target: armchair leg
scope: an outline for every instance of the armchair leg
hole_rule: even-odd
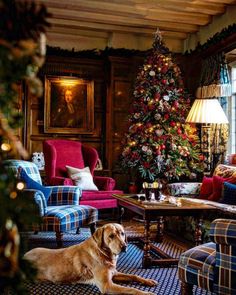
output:
[[[189,284],[190,283],[181,282],[181,295],[192,295],[193,293],[193,285]]]
[[[76,230],[76,234],[80,234],[80,229],[79,226]]]
[[[96,230],[96,223],[94,223],[96,222],[92,223],[89,225],[91,234],[92,236],[93,234]]]
[[[63,234],[62,232],[56,232],[56,237],[57,247],[60,248],[63,246],[63,240],[62,242]]]

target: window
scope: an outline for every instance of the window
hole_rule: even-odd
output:
[[[235,104],[236,98],[236,62],[234,62],[230,64],[231,70],[231,74],[232,92],[232,96],[228,98],[228,115],[230,132],[228,144],[228,154],[232,154],[236,153],[236,102]]]

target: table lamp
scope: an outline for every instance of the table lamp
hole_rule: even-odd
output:
[[[213,171],[214,168],[219,159],[220,155],[220,151],[218,149],[219,137],[219,133],[215,134],[216,138],[216,148],[212,154],[213,156],[212,162],[210,158],[211,153],[210,144],[210,140],[211,124],[225,124],[229,123],[227,118],[217,98],[213,97],[214,98],[197,98],[194,102],[186,119],[186,123],[198,123],[202,124],[201,133],[201,147],[202,153],[206,156],[207,162],[206,161],[208,171]]]

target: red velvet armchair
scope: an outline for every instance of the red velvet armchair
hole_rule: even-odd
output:
[[[80,141],[55,139],[51,140],[45,140],[43,143],[43,148],[45,163],[46,181],[47,185],[73,185],[72,179],[68,177],[66,165],[81,169],[88,166],[93,177],[94,184],[98,187],[99,191],[87,190],[82,190],[82,195],[79,200],[80,205],[89,205],[98,209],[111,208],[117,207],[117,201],[112,196],[113,193],[123,193],[119,190],[114,190],[115,184],[115,179],[108,177],[94,176],[94,170],[98,160],[98,154],[95,148],[83,145]]]

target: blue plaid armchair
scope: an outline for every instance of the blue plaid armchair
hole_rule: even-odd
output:
[[[20,160],[5,160],[5,165],[15,173],[19,180],[22,180],[19,171],[24,170],[24,172],[34,184],[35,188],[27,188],[23,190],[26,192],[31,192],[38,207],[42,222],[37,226],[37,230],[46,231],[54,231],[56,234],[56,239],[58,247],[62,247],[62,240],[64,232],[76,229],[78,233],[79,228],[89,224],[92,234],[95,230],[95,225],[98,218],[98,212],[96,208],[85,205],[79,205],[79,199],[81,195],[81,190],[75,186],[42,186],[42,180],[37,166],[32,162]]]
[[[212,222],[210,230],[210,237],[213,242],[210,242],[193,248],[181,254],[178,266],[178,270],[179,278],[181,281],[182,295],[192,294],[193,289],[193,285],[221,295],[232,295],[236,294],[236,220],[226,219],[217,219]]]

